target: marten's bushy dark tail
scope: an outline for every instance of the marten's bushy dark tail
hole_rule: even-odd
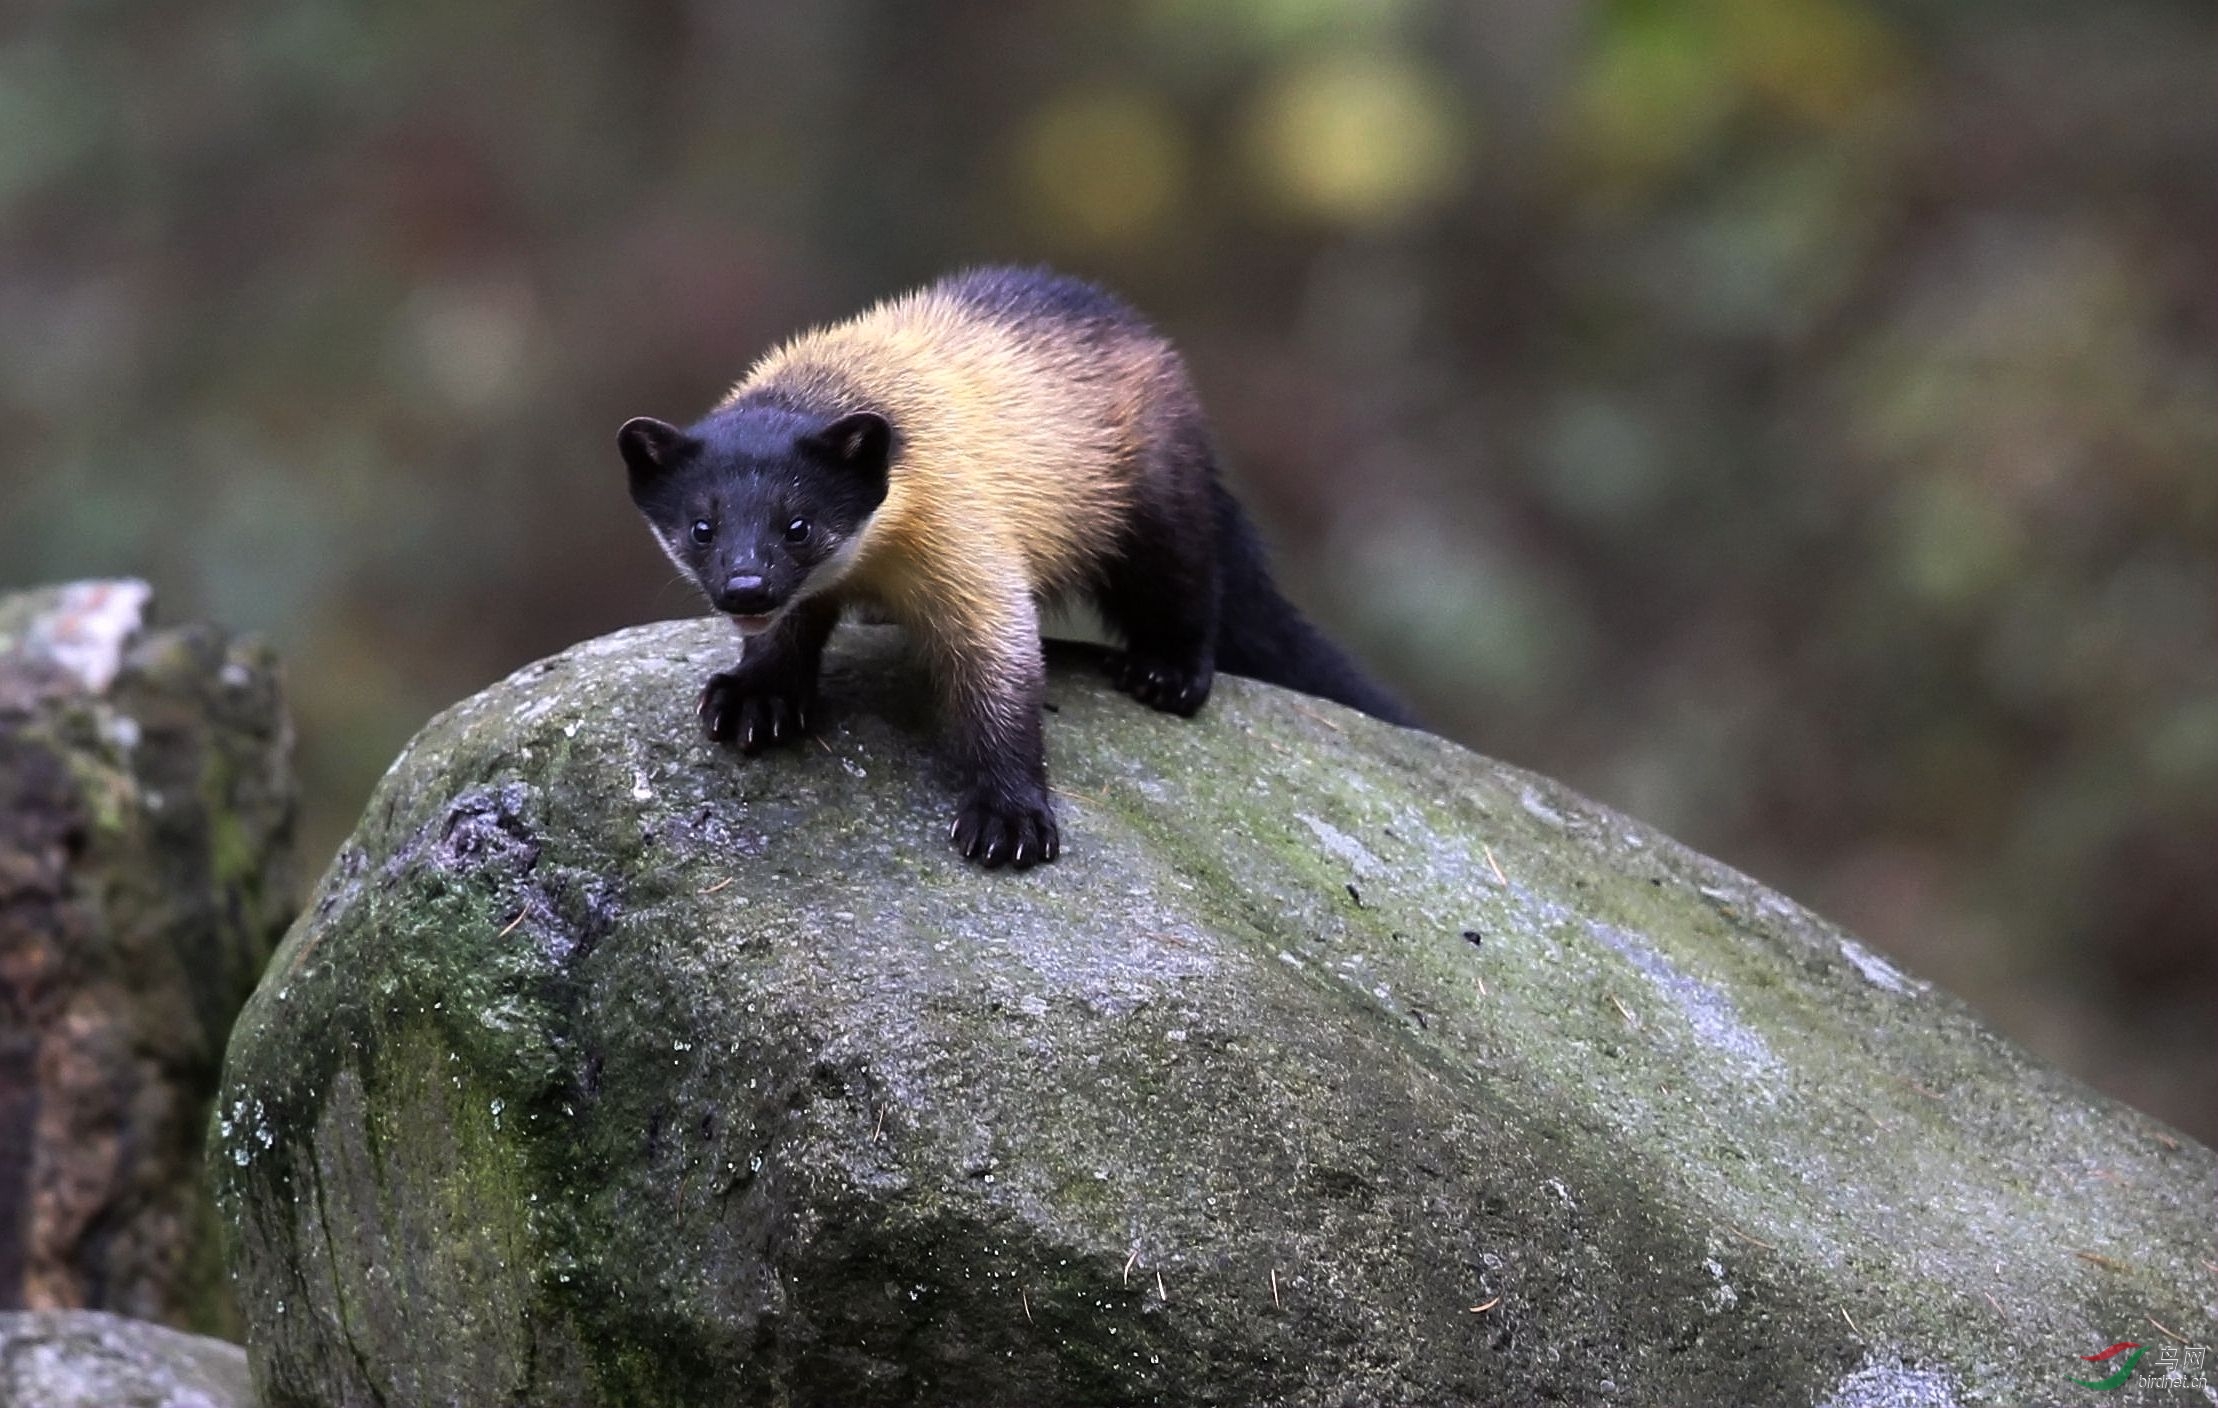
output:
[[[1216,664],[1223,671],[1268,682],[1338,702],[1388,722],[1413,727],[1417,722],[1402,704],[1368,678],[1345,654],[1324,637],[1275,587],[1258,531],[1224,485],[1212,482],[1222,594]]]

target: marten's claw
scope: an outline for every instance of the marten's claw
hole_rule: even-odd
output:
[[[1114,675],[1118,687],[1149,707],[1183,716],[1192,716],[1208,698],[1213,682],[1213,669],[1207,666],[1182,666],[1128,652],[1118,659]]]
[[[950,830],[950,841],[961,854],[991,869],[1007,864],[1019,870],[1054,861],[1061,851],[1056,821],[1044,793],[1034,798],[1010,798],[983,787],[974,790],[959,807]]]
[[[703,690],[698,711],[705,734],[716,742],[735,742],[745,754],[753,754],[774,746],[798,742],[807,729],[806,701],[781,692],[750,688],[740,673],[720,673],[711,677]]]
[[[733,727],[736,722],[736,694],[731,675],[719,674],[711,677],[703,688],[697,707],[697,715],[705,734],[714,742],[728,741],[733,735]]]

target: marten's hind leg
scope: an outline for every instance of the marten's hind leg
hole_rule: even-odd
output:
[[[1113,668],[1116,685],[1148,706],[1185,716],[1194,714],[1208,698],[1214,679],[1222,589],[1217,553],[1217,527],[1207,488],[1212,473],[1207,443],[1198,433],[1174,438],[1159,454],[1182,461],[1148,465],[1139,499],[1110,559],[1104,565],[1094,596],[1105,622],[1126,647]]]

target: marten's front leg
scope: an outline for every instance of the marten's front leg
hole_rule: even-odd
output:
[[[990,868],[1006,863],[1020,869],[1057,859],[1061,842],[1047,786],[1041,715],[1046,680],[1035,609],[1029,594],[1014,594],[987,607],[981,620],[940,623],[931,633],[935,664],[947,702],[956,759],[966,786],[950,830],[950,839],[962,854]]]
[[[837,601],[819,596],[796,603],[766,631],[747,640],[741,661],[733,670],[710,676],[697,707],[703,729],[713,741],[734,742],[748,755],[779,744],[797,743],[807,731],[814,708],[822,651],[841,611]]]

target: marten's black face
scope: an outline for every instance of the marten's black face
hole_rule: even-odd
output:
[[[619,429],[618,442],[629,472],[631,494],[668,556],[695,581],[716,609],[732,617],[744,635],[763,631],[789,605],[835,584],[851,564],[863,530],[885,496],[892,438],[888,421],[868,410],[830,418],[757,403],[721,410],[684,431],[651,418],[634,418]]]

